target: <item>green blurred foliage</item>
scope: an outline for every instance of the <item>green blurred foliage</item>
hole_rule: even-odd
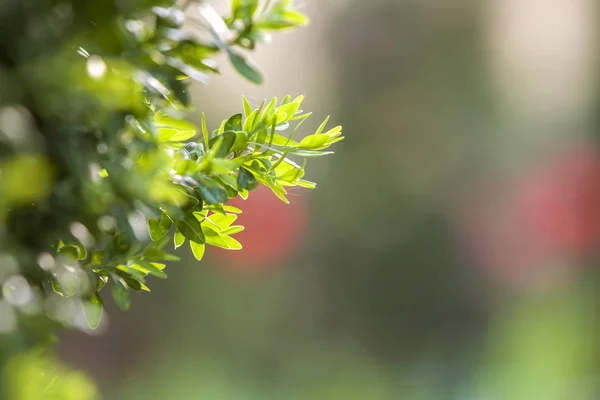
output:
[[[14,358],[4,367],[2,380],[5,382],[4,393],[7,399],[18,400],[58,399],[63,400],[96,400],[100,398],[98,393],[92,381],[82,372],[70,370],[61,365],[60,361],[41,350],[34,350]]]

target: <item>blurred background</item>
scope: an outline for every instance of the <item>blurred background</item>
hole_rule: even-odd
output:
[[[268,192],[257,191],[246,201],[240,223],[248,228],[238,236],[246,248],[241,252],[212,252],[199,264],[185,248],[181,263],[169,267],[169,281],[134,299],[133,310],[123,313],[109,306],[104,331],[94,338],[81,333],[64,333],[60,356],[94,376],[106,399],[251,400],[309,399],[510,400],[597,399],[600,395],[600,277],[598,269],[600,236],[600,106],[598,73],[599,5],[595,0],[372,0],[302,0],[302,4],[312,21],[310,28],[275,37],[253,57],[268,76],[264,87],[251,86],[222,63],[224,76],[194,90],[195,107],[209,116],[209,128],[241,108],[241,94],[256,106],[266,97],[305,94],[305,109],[315,113],[303,128],[308,134],[330,113],[333,125],[343,124],[347,139],[336,146],[336,156],[313,160],[306,175],[320,184],[316,191],[297,190],[288,207]]]

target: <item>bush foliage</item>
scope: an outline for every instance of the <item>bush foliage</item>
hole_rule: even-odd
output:
[[[192,81],[207,82],[210,75],[220,72],[212,57],[224,52],[237,71],[251,82],[262,83],[262,73],[246,55],[273,32],[305,25],[308,20],[287,1],[232,0],[229,14],[222,18],[212,7],[201,1],[147,0],[7,0],[0,9],[0,76],[4,85],[0,89],[0,277],[4,289],[0,306],[3,334],[1,351],[3,360],[16,348],[22,349],[39,343],[55,325],[94,330],[101,320],[105,296],[98,293],[107,291],[122,309],[130,308],[130,291],[148,291],[149,277],[166,278],[165,266],[178,258],[165,250],[171,241],[176,248],[187,243],[198,260],[203,257],[206,245],[236,250],[242,247],[234,235],[244,228],[234,223],[241,210],[226,204],[233,197],[246,198],[258,185],[266,185],[285,203],[288,187],[315,188],[315,184],[303,178],[307,158],[330,154],[329,146],[342,139],[340,127],[326,128],[327,120],[313,133],[298,140],[297,130],[311,114],[301,110],[302,97],[269,100],[254,108],[243,98],[240,111],[212,131],[207,128],[203,114],[199,128],[185,118],[194,112],[188,87]]]

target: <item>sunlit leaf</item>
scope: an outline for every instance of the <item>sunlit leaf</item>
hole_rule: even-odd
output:
[[[192,251],[195,258],[199,261],[203,258],[205,251],[205,244],[202,244],[190,241],[190,246]]]

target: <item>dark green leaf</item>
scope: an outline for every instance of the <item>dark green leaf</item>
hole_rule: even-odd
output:
[[[214,146],[218,145],[218,142],[221,142],[215,154],[215,156],[220,158],[224,158],[230,153],[231,149],[236,141],[236,133],[232,131],[227,131],[210,140],[209,144],[212,149]]]
[[[199,185],[198,189],[202,198],[206,204],[211,205],[221,203],[226,203],[228,200],[228,196],[227,192],[223,186],[219,182],[212,178],[207,176],[198,176]]]
[[[242,128],[242,114],[240,113],[234,115],[227,120],[224,127],[225,131],[240,131]]]
[[[205,239],[202,231],[200,223],[196,217],[191,213],[186,213],[185,218],[181,220],[176,220],[175,222],[179,230],[184,237],[189,240],[198,243],[204,243]]]
[[[256,65],[248,59],[230,50],[229,52],[229,57],[232,64],[240,74],[246,78],[250,81],[256,84],[263,84],[263,78],[261,73]]]
[[[254,175],[244,167],[240,167],[237,180],[238,186],[249,191],[256,189],[259,185]]]

